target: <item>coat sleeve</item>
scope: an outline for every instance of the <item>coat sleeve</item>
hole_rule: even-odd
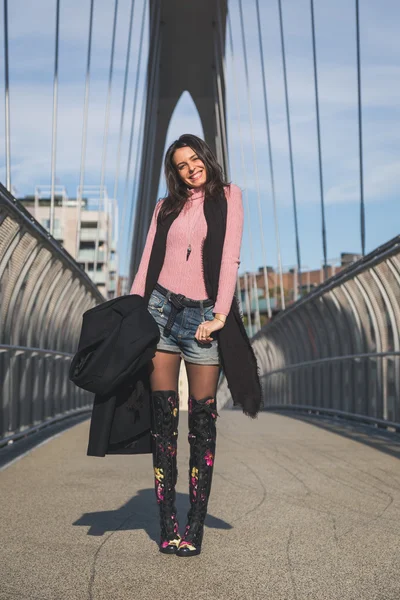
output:
[[[156,204],[152,217],[146,240],[145,245],[139,267],[130,290],[130,294],[136,294],[144,297],[145,291],[145,286],[149,262],[157,226],[157,218],[162,202],[162,200]]]

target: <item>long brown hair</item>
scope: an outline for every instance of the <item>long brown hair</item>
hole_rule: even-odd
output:
[[[200,138],[192,134],[183,134],[169,146],[164,159],[164,172],[167,185],[167,195],[163,202],[159,212],[158,218],[161,220],[173,213],[179,213],[183,207],[189,196],[189,189],[180,176],[173,162],[173,155],[177,149],[185,147],[190,147],[204,163],[206,170],[207,178],[204,186],[205,190],[205,198],[212,198],[217,199],[224,191],[224,186],[229,185],[225,180],[222,168],[207,143]]]

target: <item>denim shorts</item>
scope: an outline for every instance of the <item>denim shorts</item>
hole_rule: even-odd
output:
[[[176,318],[169,335],[165,336],[164,329],[171,311],[171,305],[165,296],[155,289],[149,298],[148,309],[150,313],[158,324],[160,332],[160,340],[157,346],[157,350],[169,351],[178,353],[186,362],[205,365],[219,365],[218,344],[217,338],[208,343],[200,343],[195,337],[196,330],[202,321],[210,321],[214,319],[213,311],[214,305],[206,307],[185,307],[177,313]]]

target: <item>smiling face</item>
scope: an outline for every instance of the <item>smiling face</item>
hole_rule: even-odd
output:
[[[182,180],[188,187],[195,188],[200,187],[206,183],[207,177],[206,167],[203,162],[193,150],[193,149],[188,146],[184,147],[178,148],[173,155],[173,162],[177,172]]]

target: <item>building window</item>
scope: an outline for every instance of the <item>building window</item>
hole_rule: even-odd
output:
[[[43,227],[48,230],[50,229],[50,219],[44,218],[42,218],[40,222]],[[60,227],[60,219],[58,218],[54,218],[54,230],[59,229]]]
[[[82,221],[81,224],[81,228],[85,229],[86,228],[97,228],[97,221]]]

